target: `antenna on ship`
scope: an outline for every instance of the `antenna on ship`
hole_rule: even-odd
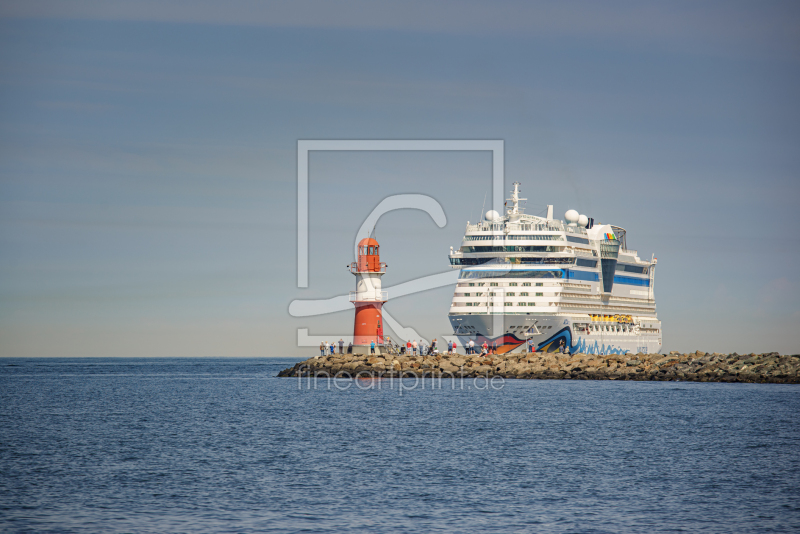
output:
[[[506,199],[512,201],[512,207],[508,211],[509,214],[515,215],[520,213],[519,208],[519,201],[522,200],[527,200],[527,199],[519,197],[519,188],[520,182],[514,182],[513,185],[514,189],[512,191],[511,198]]]

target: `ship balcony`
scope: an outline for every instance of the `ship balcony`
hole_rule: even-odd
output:
[[[369,291],[362,293],[355,291],[349,291],[349,302],[384,302],[388,301],[388,291]]]
[[[485,221],[475,224],[467,224],[467,233],[474,232],[497,231],[505,231],[509,232],[520,231],[524,232],[543,231],[564,231],[564,225],[559,220],[548,220],[537,217],[533,218],[523,215],[523,218],[518,221],[499,222],[497,221]]]

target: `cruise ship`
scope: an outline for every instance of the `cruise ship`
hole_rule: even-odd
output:
[[[657,317],[654,290],[656,258],[641,260],[636,250],[627,249],[626,230],[616,225],[595,223],[593,219],[572,209],[566,212],[564,221],[553,219],[553,205],[547,206],[546,217],[525,214],[520,206],[519,182],[515,182],[503,216],[492,209],[476,224],[467,223],[463,244],[449,255],[451,265],[461,270],[448,317],[462,347],[474,340],[476,347],[486,343],[498,353],[536,351],[554,352],[562,349],[574,353],[602,354],[659,353],[662,346],[661,324]]]

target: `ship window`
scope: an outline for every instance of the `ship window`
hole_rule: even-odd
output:
[[[519,285],[515,282],[511,282],[510,281],[509,286],[516,286]]]
[[[457,258],[449,257],[451,265],[462,265],[466,266],[479,265],[489,262],[492,258]]]
[[[527,296],[530,294],[527,292],[522,292],[521,291],[520,296]]]
[[[495,296],[495,293],[494,292],[490,292],[489,295],[490,296]]]
[[[464,270],[459,274],[459,279],[494,278],[555,278],[559,279],[564,278],[564,271],[560,270],[497,270],[493,271],[485,270]]]
[[[597,264],[597,260],[590,260],[586,259],[578,258],[576,264],[577,266],[581,267],[585,267],[596,268]]]
[[[467,305],[465,306],[473,306],[473,303],[469,302],[465,304]]]
[[[507,292],[506,295],[509,296],[515,296],[515,293],[513,292]]]
[[[616,271],[630,272],[634,273],[643,274],[647,274],[647,268],[642,266],[630,265],[619,263],[616,266]]]
[[[470,296],[470,293],[464,293],[465,298],[466,297]]]
[[[625,276],[615,275],[613,281],[615,283],[640,286],[649,287],[650,283],[649,279],[643,279]]]
[[[476,285],[473,283],[469,283],[468,285],[469,287],[473,287]]]
[[[529,282],[523,282],[522,285],[526,287],[532,286],[531,285],[531,283]]]
[[[543,296],[543,293],[542,292],[538,292],[534,295],[539,296]]]
[[[498,284],[497,282],[492,282],[488,285],[495,287],[499,285]]]
[[[585,244],[589,244],[589,243],[588,239],[581,238],[572,236],[566,236],[567,241],[572,242]]]
[[[555,246],[462,246],[460,252],[471,253],[511,252],[562,252],[565,247]]]
[[[524,264],[540,264],[553,265],[560,264],[571,265],[575,263],[575,258],[565,257],[549,257],[545,258],[523,257],[516,257],[517,263]]]
[[[525,302],[521,302],[517,304],[520,306],[527,306],[527,303]]]
[[[568,278],[571,279],[589,281],[599,281],[599,275],[595,272],[591,272],[570,270],[568,273]]]
[[[514,304],[511,302],[504,302],[504,306],[510,306]]]
[[[539,287],[543,286],[543,283],[536,283],[536,286]]]

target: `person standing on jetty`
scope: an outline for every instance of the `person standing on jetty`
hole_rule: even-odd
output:
[[[468,354],[472,355],[473,354],[475,353],[475,344],[474,340],[471,339],[469,342],[468,349]]]
[[[344,346],[344,342],[342,338],[341,337],[338,343],[339,347],[339,354],[342,355],[343,353]]]
[[[453,354],[457,354],[457,342],[454,340],[453,339],[452,346],[452,352]]]
[[[329,343],[326,341],[324,341],[323,354],[323,356],[328,354]]]
[[[347,353],[350,354],[352,354],[352,350],[353,344],[351,340],[348,345]]]
[[[332,355],[332,357],[335,353],[335,342],[331,342],[330,347],[330,355]]]
[[[375,354],[375,341],[373,340],[370,345],[371,354]]]
[[[320,356],[325,356],[325,347],[323,342],[321,342],[320,345]]]
[[[418,344],[416,340],[414,340],[412,344],[412,348],[414,356],[418,355],[417,354]]]

